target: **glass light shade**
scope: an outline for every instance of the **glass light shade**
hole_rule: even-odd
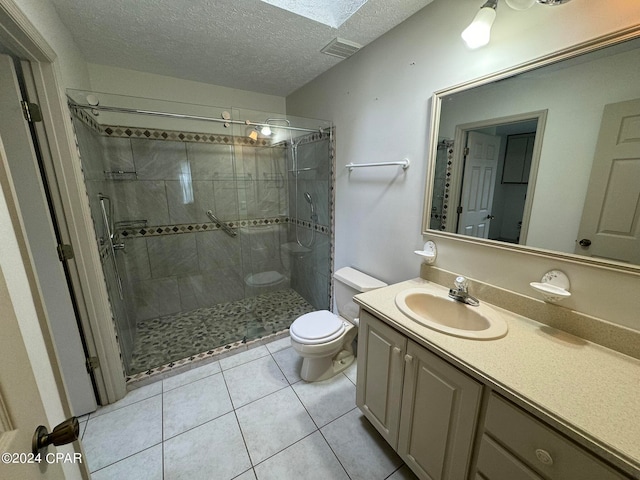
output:
[[[525,10],[533,6],[536,2],[536,0],[505,0],[507,5],[511,8],[515,10]]]
[[[263,126],[261,130],[261,134],[265,135],[266,136],[270,136],[272,133],[272,131],[270,127],[268,126]]]
[[[461,36],[469,48],[474,49],[484,46],[490,41],[490,33],[492,25],[496,17],[496,12],[494,8],[488,7],[484,7],[479,10],[471,24],[462,32]]]

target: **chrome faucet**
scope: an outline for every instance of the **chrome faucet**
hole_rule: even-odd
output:
[[[466,278],[462,276],[458,276],[455,280],[455,289],[449,289],[449,297],[459,302],[467,304],[471,306],[478,306],[480,302],[478,299],[468,294],[468,282]]]

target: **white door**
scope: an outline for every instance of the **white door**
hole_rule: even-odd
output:
[[[57,242],[38,166],[29,126],[23,115],[21,104],[22,97],[12,59],[5,55],[0,56],[0,134],[3,138],[11,177],[15,187],[22,219],[47,313],[67,391],[74,415],[78,416],[96,410],[96,401],[91,379],[87,370],[84,350],[65,274],[57,253]]]
[[[640,265],[640,99],[605,105],[597,144],[576,247],[576,253]]]
[[[37,427],[43,424],[50,432],[55,425],[65,420],[64,394],[55,378],[51,365],[51,349],[47,347],[41,328],[41,321],[33,294],[32,270],[25,260],[25,244],[18,237],[23,238],[17,232],[20,226],[6,166],[6,158],[0,137],[0,243],[0,365],[0,479],[19,479],[46,480],[86,478],[87,472],[78,442],[59,447],[51,447],[41,453],[40,463],[36,463],[38,458],[30,455],[32,438]]]
[[[490,223],[492,216],[492,207],[501,138],[497,136],[493,136],[471,131],[468,135],[467,144],[468,152],[465,161],[460,208],[457,233],[480,238],[488,238]]]

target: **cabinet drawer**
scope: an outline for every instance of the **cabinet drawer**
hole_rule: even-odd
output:
[[[485,478],[489,480],[542,480],[541,478],[493,440],[488,435],[483,435],[480,447],[477,467],[480,478]]]
[[[607,466],[592,455],[525,412],[497,395],[492,394],[489,401],[485,422],[485,430],[503,446],[540,474],[551,479],[566,480],[620,480],[624,477]]]

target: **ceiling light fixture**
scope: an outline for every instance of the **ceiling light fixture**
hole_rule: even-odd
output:
[[[491,28],[496,17],[497,0],[488,0],[480,9],[469,26],[462,32],[461,36],[469,48],[474,49],[484,46],[489,42]]]
[[[488,0],[482,6],[470,25],[462,32],[461,36],[469,48],[476,49],[489,43],[492,25],[495,20],[498,0]],[[536,2],[543,5],[555,6],[567,3],[572,0],[505,0],[506,5],[515,10],[525,10],[531,8]]]

